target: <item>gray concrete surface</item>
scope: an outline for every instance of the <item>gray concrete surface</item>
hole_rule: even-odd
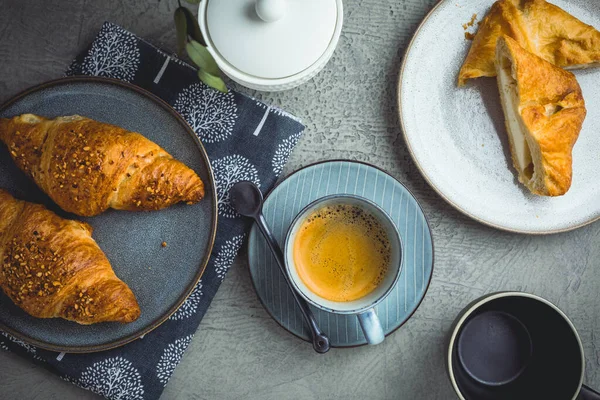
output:
[[[265,312],[252,289],[246,264],[240,257],[223,284],[187,352],[164,393],[163,399],[446,399],[455,398],[444,371],[444,341],[454,316],[469,302],[482,294],[500,290],[523,290],[541,295],[558,304],[571,318],[581,334],[586,354],[585,382],[600,389],[600,291],[600,223],[559,235],[534,237],[506,233],[480,225],[457,213],[427,186],[412,163],[401,134],[396,109],[396,83],[402,55],[410,37],[435,0],[366,0],[345,2],[345,24],[339,46],[330,64],[311,82],[294,90],[275,94],[244,91],[293,112],[307,123],[307,130],[286,168],[287,173],[315,161],[336,158],[351,158],[369,162],[387,170],[414,191],[430,220],[436,245],[434,279],[423,303],[409,322],[379,346],[342,350],[334,349],[324,356],[315,355],[310,346],[282,330]],[[90,41],[104,20],[111,20],[170,50],[175,47],[172,13],[177,4],[174,0],[80,1],[40,0],[1,0],[0,5],[0,102],[25,88],[60,76],[71,59]],[[91,399],[96,397],[11,354],[0,352],[0,399]]]

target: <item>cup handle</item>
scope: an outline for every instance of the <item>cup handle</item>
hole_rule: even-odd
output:
[[[599,393],[585,385],[582,385],[578,398],[578,400],[600,400],[600,393]]]
[[[362,313],[357,315],[360,324],[363,332],[368,344],[373,345],[383,342],[385,336],[380,322],[373,308],[372,308]]]

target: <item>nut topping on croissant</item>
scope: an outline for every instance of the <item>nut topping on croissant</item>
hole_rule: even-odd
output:
[[[158,210],[180,202],[195,203],[201,200],[204,195],[204,185],[196,173],[181,162],[176,160],[162,148],[138,133],[131,132],[116,126],[99,122],[80,116],[59,117],[52,120],[31,114],[25,114],[11,119],[0,119],[0,138],[7,146],[12,157],[20,168],[25,172],[64,210],[82,216],[91,216],[99,214],[109,208],[124,210]]]
[[[86,325],[100,322],[115,321],[126,323],[134,321],[140,316],[140,309],[134,295],[127,285],[116,276],[107,258],[91,236],[92,228],[85,223],[63,219],[41,205],[18,200],[0,188],[0,287],[13,302],[32,316],[40,318],[62,318]]]

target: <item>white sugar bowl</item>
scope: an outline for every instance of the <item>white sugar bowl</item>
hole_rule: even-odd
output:
[[[198,14],[199,24],[208,48],[221,70],[233,80],[246,87],[263,91],[280,91],[290,89],[309,81],[324,67],[333,54],[340,36],[343,22],[343,7],[342,0],[201,0]]]

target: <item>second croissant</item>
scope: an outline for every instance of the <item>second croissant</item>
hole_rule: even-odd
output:
[[[4,142],[17,165],[47,194],[64,210],[82,216],[98,215],[109,208],[135,211],[161,209],[180,202],[191,204],[200,201],[204,195],[204,184],[194,171],[173,157],[158,145],[138,133],[128,131],[119,127],[76,115],[49,119],[31,114],[25,114],[11,119],[0,118],[0,140]]]
[[[113,321],[127,323],[135,321],[140,316],[140,309],[134,294],[128,286],[116,276],[107,258],[91,236],[92,228],[85,223],[63,219],[41,205],[15,199],[7,192],[0,188],[0,287],[13,302],[32,316],[40,318],[52,318],[59,317],[85,325]]]

